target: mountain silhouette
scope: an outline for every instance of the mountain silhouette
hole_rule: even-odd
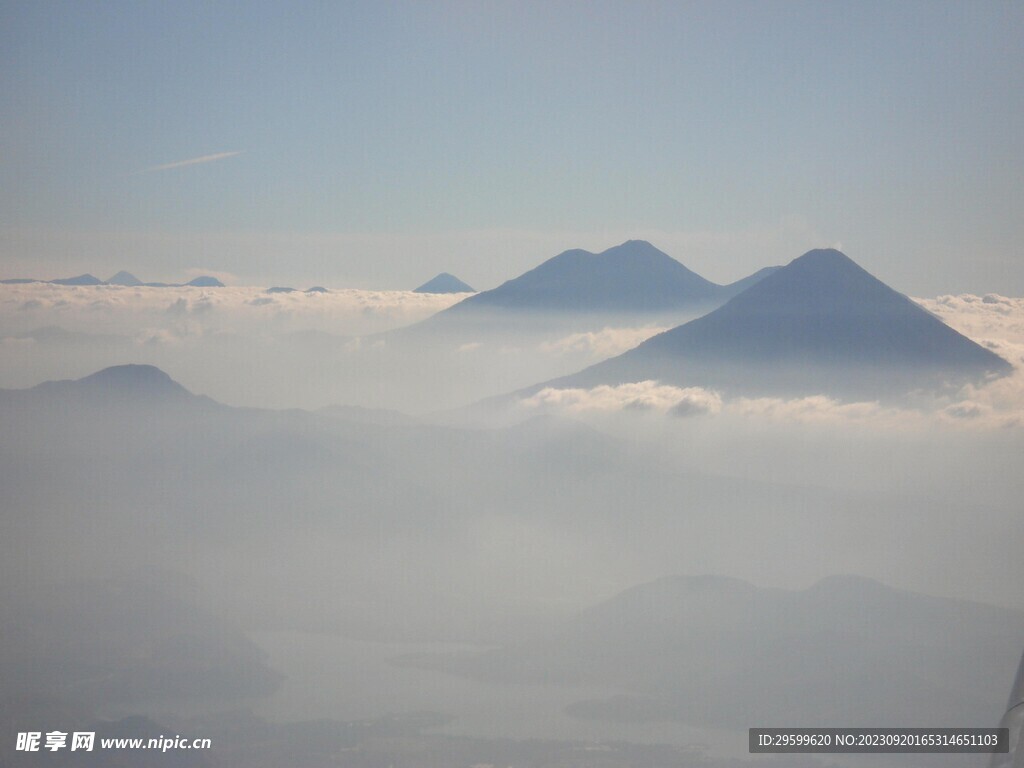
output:
[[[672,309],[687,305],[713,303],[721,294],[721,288],[693,272],[646,241],[631,240],[597,254],[579,249],[566,251],[494,289],[477,294],[445,311],[451,315],[477,309],[492,309],[567,312],[617,311],[622,312]]]
[[[45,281],[32,278],[12,278],[0,280],[0,284],[20,284],[42,282],[56,285],[75,286],[91,286],[116,285],[134,287],[138,286],[151,287],[224,287],[223,283],[216,278],[209,276],[199,276],[186,283],[143,282],[131,273],[121,270],[105,282],[88,273],[76,276]]]
[[[107,280],[106,283],[110,285],[118,285],[134,287],[142,285],[142,281],[132,274],[123,270],[118,272]]]
[[[78,276],[66,278],[62,278],[49,281],[50,283],[58,285],[79,286],[92,286],[105,284],[101,280],[90,274],[86,273]]]
[[[837,250],[812,250],[747,289],[713,312],[658,335],[622,355],[543,386],[574,387],[613,384],[653,379],[667,383],[716,387],[729,394],[831,394],[841,396],[883,396],[920,388],[935,388],[1010,373],[1010,364],[951,328],[905,296],[885,285]]]
[[[474,292],[474,289],[458,278],[446,272],[442,272],[431,279],[414,290],[414,292],[423,293],[431,293],[438,294],[453,293]]]
[[[421,341],[427,333],[439,331],[464,337],[460,341],[472,340],[479,334],[506,334],[513,330],[519,334],[561,332],[599,328],[619,322],[656,321],[660,324],[671,324],[710,311],[771,272],[769,268],[727,286],[718,285],[698,275],[646,241],[631,240],[597,254],[579,249],[566,251],[496,288],[478,293],[412,326],[389,333],[391,339],[409,336]]]
[[[194,403],[213,403],[208,398],[195,395],[172,379],[169,375],[153,365],[130,364],[110,367],[76,380],[47,381],[27,390],[7,390],[7,394],[18,394],[23,393],[37,397],[60,398],[66,401],[83,400],[93,403],[114,403],[146,405]]]
[[[225,287],[223,283],[217,278],[209,276],[200,276],[191,280],[184,284],[185,286],[202,287]]]

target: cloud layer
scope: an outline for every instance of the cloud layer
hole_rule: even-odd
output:
[[[230,375],[218,389],[212,371],[243,365],[272,381],[274,372],[258,365],[269,355],[267,341],[278,341],[274,348],[281,371],[316,363],[320,377],[304,377],[326,390],[304,400],[296,395],[304,388],[286,376],[272,401],[307,405],[341,399],[366,399],[364,391],[380,390],[381,365],[387,363],[391,386],[421,388],[423,371],[432,370],[435,381],[466,384],[449,398],[453,406],[567,373],[592,361],[622,353],[665,329],[654,326],[612,328],[564,335],[516,349],[506,372],[486,379],[480,366],[497,369],[501,351],[467,338],[453,358],[425,354],[413,359],[403,352],[396,361],[375,355],[365,369],[364,389],[353,389],[351,366],[340,353],[380,348],[380,341],[356,338],[412,324],[463,299],[464,295],[346,289],[307,293],[301,290],[271,293],[264,287],[229,286],[224,288],[175,287],[69,286],[35,283],[0,285],[0,349],[11,362],[1,386],[26,386],[43,379],[83,375],[103,366],[136,359],[123,350],[133,344],[141,361],[168,366],[204,391],[231,401],[245,402],[228,386]],[[897,409],[873,403],[844,403],[822,395],[797,399],[759,398],[726,399],[711,389],[673,387],[653,380],[593,389],[543,390],[522,403],[531,412],[552,410],[597,417],[620,412],[662,414],[673,417],[724,417],[807,424],[844,423],[904,428],[937,423],[975,429],[1024,426],[1024,298],[964,295],[916,300],[949,325],[1014,363],[1015,374],[980,386],[966,387],[954,397],[919,403],[915,409]],[[103,353],[93,343],[118,338],[120,346]],[[77,341],[74,358],[65,342]],[[36,344],[39,340],[62,342],[58,345]]]
[[[535,409],[555,408],[574,413],[580,413],[588,411],[611,412],[625,410],[671,412],[681,415],[693,415],[720,412],[722,404],[722,398],[715,392],[697,387],[683,388],[660,384],[654,380],[613,386],[604,385],[589,389],[572,388],[568,389],[545,388],[534,395],[521,401],[523,407]]]
[[[859,425],[889,428],[917,428],[937,424],[987,429],[993,428],[1024,427],[1024,371],[981,387],[966,388],[956,399],[938,401],[915,408],[900,408],[885,406],[877,402],[845,402],[823,395],[787,399],[774,397],[725,399],[715,390],[698,387],[677,387],[650,380],[613,386],[603,385],[589,389],[572,388],[568,389],[546,388],[520,401],[520,408],[532,411],[561,412],[576,415],[640,412],[676,417],[721,416],[780,424],[837,425]]]
[[[0,335],[11,336],[51,325],[75,331],[149,337],[160,332],[172,335],[193,335],[211,332],[273,333],[306,330],[316,330],[339,335],[356,335],[374,333],[416,322],[466,297],[462,294],[422,294],[409,291],[383,291],[340,289],[322,293],[268,293],[265,288],[232,286],[221,288],[161,288],[110,286],[63,286],[41,283],[0,285]]]

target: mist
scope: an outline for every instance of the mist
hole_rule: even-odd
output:
[[[6,698],[19,723],[27,700],[43,699],[45,713],[75,710],[82,723],[143,716],[162,727],[214,734],[230,760],[267,765],[232,741],[239,729],[294,745],[290,723],[333,721],[326,742],[358,744],[370,766],[396,734],[419,744],[408,765],[427,764],[432,750],[524,760],[534,739],[549,740],[545,760],[581,744],[608,744],[610,765],[638,764],[647,758],[714,766],[747,760],[745,727],[773,724],[995,725],[1024,639],[1020,455],[1024,446],[1020,373],[937,395],[917,394],[894,404],[829,396],[752,397],[657,382],[509,393],[621,353],[677,321],[664,315],[528,316],[518,331],[493,320],[432,334],[414,321],[451,298],[359,297],[359,310],[341,300],[331,313],[305,306],[262,316],[250,290],[214,300],[135,293],[128,307],[87,298],[82,289],[18,286],[51,296],[45,311],[5,301],[3,382],[10,387],[89,374],[110,364],[138,363],[81,379],[0,392],[0,487],[5,488],[0,547]],[[1014,298],[945,297],[921,303],[1020,367],[1023,309]],[[889,756],[887,765],[930,764],[912,756]],[[307,744],[301,760],[322,765],[323,755]],[[347,729],[356,721],[375,724],[357,739]],[[783,670],[774,676],[755,672],[763,661]],[[506,394],[497,408],[477,401]]]

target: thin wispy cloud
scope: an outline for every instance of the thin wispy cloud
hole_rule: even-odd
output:
[[[176,161],[147,168],[141,171],[145,173],[169,170],[189,166],[213,162],[242,154],[242,151],[229,151],[201,156],[184,160]]]

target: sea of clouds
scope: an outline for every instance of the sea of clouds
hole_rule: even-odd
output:
[[[333,289],[326,292],[270,292],[264,287],[233,286],[213,288],[186,287],[64,286],[44,283],[0,284],[0,336],[10,339],[42,327],[54,326],[83,333],[127,335],[142,343],[219,332],[262,334],[312,330],[347,336],[371,334],[417,322],[465,298],[467,294],[431,294],[390,290]]]
[[[269,292],[265,287],[233,286],[214,288],[185,287],[63,286],[44,283],[0,284],[0,355],[19,362],[30,360],[41,329],[67,331],[80,342],[114,338],[139,348],[205,344],[205,338],[282,339],[301,331],[348,338],[349,354],[369,345],[364,337],[417,322],[464,299],[467,294],[426,294],[404,291],[333,289],[326,292]],[[1015,367],[1012,375],[964,388],[953,396],[929,400],[910,408],[896,408],[875,402],[847,403],[823,395],[797,398],[726,398],[712,389],[674,387],[654,380],[583,389],[545,389],[520,402],[525,413],[560,412],[583,418],[622,413],[675,417],[725,417],[808,424],[846,423],[902,428],[937,423],[973,428],[1018,428],[1024,426],[1024,298],[966,294],[914,300],[953,328],[1008,360]],[[552,359],[584,365],[619,354],[668,329],[650,324],[631,327],[610,327],[531,341],[528,352],[539,360]],[[488,342],[463,343],[459,351],[479,353]],[[2,384],[24,386],[33,382],[16,378]]]

